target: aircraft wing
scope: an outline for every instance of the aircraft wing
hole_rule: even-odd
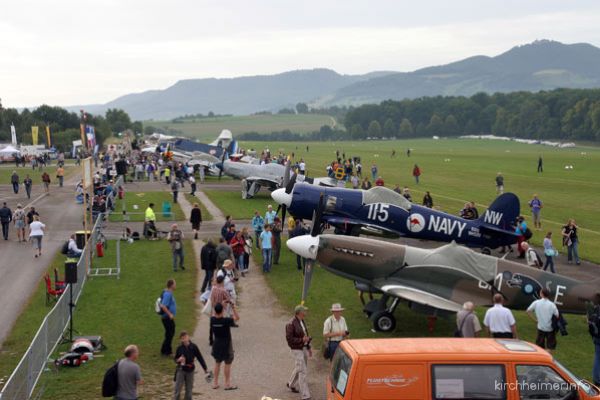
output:
[[[254,176],[251,176],[244,179],[249,182],[257,182],[260,186],[267,187],[278,187],[280,184],[280,182],[273,180],[267,178]]]
[[[383,292],[393,296],[398,297],[424,305],[439,309],[453,312],[457,312],[462,309],[462,305],[458,303],[430,293],[411,287],[393,284],[391,285],[385,285],[380,288]]]

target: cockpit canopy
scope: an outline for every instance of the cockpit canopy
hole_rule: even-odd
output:
[[[382,186],[375,186],[370,189],[363,192],[363,204],[386,203],[395,205],[406,210],[410,210],[412,205],[410,201],[400,194],[395,192],[392,190]]]

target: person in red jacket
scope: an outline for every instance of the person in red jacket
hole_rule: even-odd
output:
[[[376,179],[375,184],[377,186],[383,186],[385,185],[384,182],[383,178],[380,176]]]
[[[231,240],[230,245],[232,249],[234,257],[236,261],[238,270],[241,272],[242,276],[245,276],[248,266],[245,265],[244,260],[245,251],[244,250],[246,243],[241,230],[238,230],[235,235]]]
[[[413,173],[414,179],[415,177],[416,184],[419,184],[419,178],[421,174],[421,171],[417,164],[415,164],[413,170],[412,175]]]

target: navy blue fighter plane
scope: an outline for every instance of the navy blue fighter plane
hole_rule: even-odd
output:
[[[328,224],[336,228],[336,233],[357,236],[361,234],[388,237],[408,237],[445,242],[455,241],[470,247],[483,248],[485,252],[498,247],[514,244],[518,239],[514,231],[514,224],[520,213],[520,203],[518,197],[511,193],[506,193],[498,197],[479,219],[469,220],[412,203],[401,195],[384,187],[374,187],[368,190],[361,190],[315,186],[303,183],[293,183],[272,193],[272,198],[297,219],[311,219],[320,202],[324,206],[321,220],[322,224]]]

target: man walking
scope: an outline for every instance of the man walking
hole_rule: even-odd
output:
[[[173,179],[171,185],[171,189],[173,197],[173,203],[176,204],[177,204],[178,200],[178,194],[180,186],[180,183],[178,179]]]
[[[262,249],[263,263],[263,272],[271,272],[272,250],[272,234],[270,225],[266,224],[263,231],[260,236],[260,248]]]
[[[176,288],[176,284],[175,280],[171,279],[167,281],[166,289],[164,289],[161,295],[160,306],[162,312],[161,317],[162,323],[164,327],[164,340],[161,349],[161,354],[164,356],[172,356],[172,341],[175,331],[176,302],[173,293]]]
[[[543,173],[543,160],[541,154],[538,159],[537,172],[539,173]]]
[[[254,216],[251,221],[252,227],[255,233],[255,239],[256,247],[260,249],[259,243],[259,239],[263,229],[264,224],[264,220],[257,210],[255,210]]]
[[[9,209],[6,202],[4,202],[2,208],[0,208],[0,221],[2,228],[2,233],[4,240],[8,240],[10,223],[12,220],[13,214],[10,208]]]
[[[199,349],[195,344],[191,342],[190,338],[187,332],[183,331],[180,335],[181,344],[176,350],[174,359],[177,365],[175,376],[175,387],[174,400],[180,400],[183,387],[185,388],[184,400],[192,400],[194,382],[195,364],[196,358],[205,372],[205,378],[208,382],[212,380],[212,374],[208,369],[205,361]]]
[[[308,309],[302,305],[295,306],[295,316],[286,326],[286,339],[294,360],[294,369],[291,375],[290,379],[287,383],[287,387],[294,393],[300,393],[302,400],[310,399],[311,395],[309,389],[307,375],[307,361],[309,357],[312,357],[311,340],[304,318]]]
[[[134,400],[138,398],[137,389],[139,385],[143,384],[140,366],[136,362],[139,356],[139,351],[137,345],[128,345],[125,349],[124,354],[125,358],[121,359],[118,363],[118,386],[115,398],[117,400]]]
[[[11,183],[15,194],[18,194],[19,188],[19,177],[16,171],[13,171],[13,172],[11,176]]]
[[[458,312],[456,318],[457,332],[460,332],[461,337],[467,338],[471,338],[478,337],[482,329],[477,316],[474,311],[474,304],[469,301],[463,304],[463,309]]]
[[[502,294],[496,293],[493,298],[494,306],[488,309],[484,318],[484,324],[488,331],[488,336],[496,338],[517,338],[516,322],[511,311],[503,306],[503,298]]]
[[[157,238],[157,232],[155,224],[156,220],[156,216],[153,209],[154,207],[154,203],[149,203],[145,213],[144,236],[152,240]]]
[[[206,244],[202,247],[200,256],[201,262],[201,267],[205,272],[205,274],[201,289],[201,293],[204,293],[206,289],[211,287],[212,283],[212,279],[216,266],[217,258],[216,247],[212,239],[209,239]]]
[[[533,194],[533,199],[529,202],[529,206],[531,210],[533,218],[534,227],[538,229],[539,230],[541,230],[541,217],[540,219],[541,208],[543,208],[543,204],[541,200],[539,199],[537,194]]]
[[[183,242],[182,241],[184,237],[183,232],[179,229],[177,224],[173,224],[167,236],[167,239],[171,247],[173,264],[173,271],[177,273],[177,262],[179,259],[179,267],[182,271],[186,269],[183,265],[184,261]]]
[[[33,185],[32,180],[29,175],[26,175],[26,177],[23,182],[26,192],[28,199],[32,198],[31,197],[31,193],[32,185]]]
[[[551,353],[556,347],[556,337],[552,322],[553,317],[559,318],[559,313],[555,304],[549,300],[550,292],[547,288],[540,289],[540,299],[536,300],[528,307],[526,311],[529,317],[537,323],[537,333],[536,344],[542,348],[546,349]]]
[[[64,168],[59,163],[59,167],[57,169],[57,178],[59,182],[59,187],[63,187],[64,179]]]

